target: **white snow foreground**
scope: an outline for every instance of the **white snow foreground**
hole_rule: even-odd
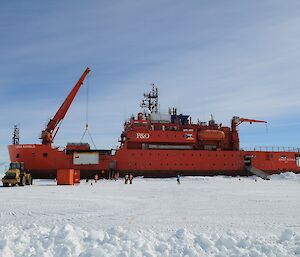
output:
[[[287,173],[272,176],[270,181],[265,181],[255,177],[183,177],[179,186],[174,179],[134,179],[133,185],[125,185],[123,180],[115,181],[102,180],[91,185],[83,180],[79,186],[56,186],[52,180],[35,181],[33,186],[8,188],[0,187],[0,257],[82,257],[115,256],[121,257],[180,256],[253,257],[300,256],[300,176],[293,173]]]
[[[25,257],[29,256],[44,257],[61,256],[65,257],[78,256],[82,257],[103,256],[117,256],[121,257],[132,256],[144,256],[148,257],[153,256],[170,256],[174,257],[179,256],[234,256],[238,257],[281,256],[295,256],[300,255],[300,235],[289,229],[284,230],[280,235],[276,235],[265,237],[238,232],[231,231],[221,234],[192,233],[184,229],[180,229],[174,232],[164,232],[160,233],[152,230],[144,230],[132,231],[121,227],[117,227],[105,230],[86,230],[74,227],[68,224],[61,227],[47,228],[34,225],[19,227],[11,225],[5,227],[1,227],[0,238],[0,255],[4,257]]]

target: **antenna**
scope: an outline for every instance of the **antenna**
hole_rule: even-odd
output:
[[[148,93],[144,93],[144,99],[143,99],[141,104],[140,105],[141,108],[146,108],[151,112],[149,113],[155,112],[159,112],[159,105],[158,98],[159,92],[158,94],[158,89],[153,82],[152,86],[152,90]]]
[[[13,136],[12,143],[14,145],[18,145],[19,143],[20,136],[19,132],[20,132],[19,124],[15,125],[14,126]]]

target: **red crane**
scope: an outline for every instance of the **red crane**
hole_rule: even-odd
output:
[[[244,122],[249,122],[250,124],[255,123],[267,123],[267,121],[260,120],[250,119],[237,117],[233,117],[232,123],[236,126],[240,126],[239,125]]]
[[[42,139],[42,144],[49,145],[52,143],[59,129],[60,125],[66,114],[76,95],[84,81],[90,70],[88,66],[81,76],[61,106],[58,110],[53,118],[49,121],[45,130],[43,130],[40,139]]]
[[[267,121],[259,120],[252,119],[242,118],[236,116],[232,118],[231,126],[232,130],[232,135],[231,133],[232,141],[231,139],[232,145],[232,149],[235,150],[239,150],[240,145],[239,144],[239,136],[237,130],[237,126],[244,122],[249,122],[250,124],[255,123],[267,123]]]

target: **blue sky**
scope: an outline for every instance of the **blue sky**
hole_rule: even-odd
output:
[[[299,146],[300,68],[300,1],[181,1],[177,0],[127,1],[26,1],[2,0],[0,4],[0,97],[1,122],[0,131],[0,163],[7,159],[6,145],[10,143],[13,124],[21,124],[21,143],[37,143],[40,132],[58,108],[86,67],[90,66],[92,71],[87,83],[82,87],[69,111],[54,144],[63,146],[68,142],[80,141],[85,125],[86,85],[90,86],[89,117],[90,131],[98,148],[108,148],[115,147],[125,119],[138,111],[142,93],[149,90],[151,83],[156,83],[160,90],[161,109],[166,111],[169,106],[177,106],[180,112],[192,115],[193,119],[208,120],[211,112],[217,121],[229,125],[232,116],[269,120],[268,130],[264,125],[240,125],[241,145],[245,147],[260,145],[274,145]]]

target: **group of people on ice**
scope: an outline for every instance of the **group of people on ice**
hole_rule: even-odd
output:
[[[133,175],[131,173],[127,174],[129,173],[125,174],[124,178],[125,180],[125,184],[132,184],[133,180]],[[94,181],[96,184],[99,179],[99,178],[98,174],[95,174]],[[178,173],[176,177],[177,184],[180,184],[180,176]],[[112,177],[116,181],[119,177],[119,173],[118,173]],[[86,180],[87,184],[89,181],[88,177]],[[93,185],[93,181],[91,181],[91,185]]]
[[[125,174],[125,184],[128,184],[128,181],[131,185],[133,180],[133,175],[131,174]]]

